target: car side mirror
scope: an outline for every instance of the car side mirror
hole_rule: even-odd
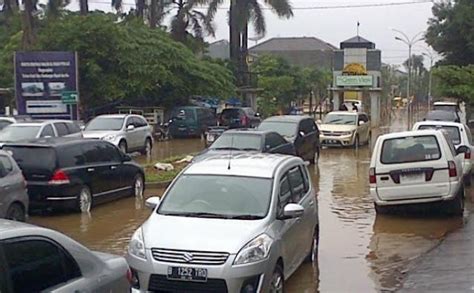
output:
[[[85,125],[81,125],[80,127],[81,131],[84,131],[85,129]]]
[[[365,121],[359,121],[359,124],[360,126],[365,124]]]
[[[301,217],[304,213],[304,207],[298,204],[290,203],[284,207],[283,214],[283,219],[291,219]]]
[[[299,134],[301,137],[305,136],[305,133],[302,131],[300,131]]]
[[[466,145],[463,145],[459,146],[456,150],[456,155],[458,155],[464,153],[470,152],[470,151],[469,147],[465,146]]]
[[[145,206],[153,210],[160,204],[161,199],[158,197],[157,196],[153,196],[153,197],[148,198],[145,203]]]
[[[135,129],[135,126],[133,125],[128,125],[127,127],[127,131],[131,131]]]
[[[128,154],[123,154],[122,159],[123,162],[128,162],[132,161],[131,155],[130,157]]]

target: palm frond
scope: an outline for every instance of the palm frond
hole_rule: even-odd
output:
[[[289,18],[293,16],[293,13],[291,5],[289,1],[287,0],[265,0],[265,3],[280,17],[284,17]]]
[[[223,0],[208,0],[208,7],[206,15],[208,20],[211,21],[214,19],[215,15],[217,12],[218,8],[223,2]]]
[[[207,34],[214,37],[215,35],[215,30],[212,21],[209,20],[205,14],[197,10],[193,10],[194,17],[195,17],[202,23],[203,27],[203,28]]]
[[[249,21],[253,24],[254,30],[258,35],[265,35],[266,31],[266,26],[265,19],[262,8],[258,0],[249,0],[249,4],[251,8],[250,10],[249,8],[249,16],[248,21]]]

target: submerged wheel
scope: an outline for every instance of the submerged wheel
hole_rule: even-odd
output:
[[[88,186],[83,186],[78,196],[77,203],[77,210],[82,213],[85,213],[90,212],[92,205],[92,195],[90,190]]]
[[[144,193],[144,180],[142,175],[141,174],[137,174],[135,177],[134,181],[133,190],[133,195],[137,198],[142,198]]]
[[[280,265],[278,264],[277,264],[274,271],[272,275],[270,287],[269,293],[283,293],[284,291],[284,280],[283,271]]]
[[[26,218],[26,214],[23,208],[20,204],[16,203],[12,203],[14,204],[11,204],[7,211],[6,215],[6,219],[12,220],[15,221],[24,222]]]

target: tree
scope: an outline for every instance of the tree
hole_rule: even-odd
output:
[[[453,97],[472,103],[474,102],[474,63],[466,66],[440,66],[434,69],[433,73],[437,81],[436,85],[441,94],[448,97]]]
[[[185,42],[189,34],[188,30],[191,29],[194,35],[197,39],[203,39],[204,34],[214,36],[215,32],[213,27],[212,20],[199,10],[195,9],[197,5],[206,3],[206,0],[173,0],[171,4],[177,11],[171,22],[171,33],[174,39],[180,42]]]
[[[438,52],[445,57],[441,64],[462,65],[474,64],[474,1],[470,0],[457,0],[453,1],[441,1],[434,4],[432,9],[434,17],[429,20],[429,26],[426,35],[426,42]]]

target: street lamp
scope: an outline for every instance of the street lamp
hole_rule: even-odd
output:
[[[426,53],[422,53],[422,55],[428,57],[430,60],[430,71],[429,76],[428,95],[428,112],[430,109],[430,104],[432,88],[432,71],[433,63],[435,58],[434,53],[429,50],[427,50]]]
[[[423,33],[423,31],[418,33],[411,38],[408,37],[405,33],[401,31],[396,29],[392,29],[393,31],[398,33],[402,35],[403,39],[397,36],[396,35],[395,40],[400,41],[407,45],[408,47],[408,70],[407,91],[407,96],[408,102],[410,101],[410,93],[411,73],[411,69],[412,49],[413,45],[423,40],[424,40],[424,38],[419,36]],[[410,124],[409,109],[407,110],[408,122],[407,120],[408,127],[408,131],[410,128]],[[409,102],[408,104],[408,108],[410,104]]]

